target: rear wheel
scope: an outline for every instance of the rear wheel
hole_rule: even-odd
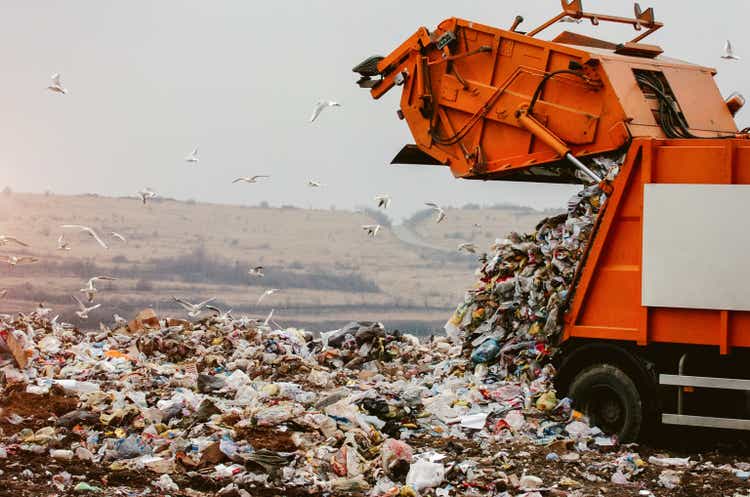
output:
[[[624,372],[616,366],[608,364],[597,364],[584,369],[576,375],[569,388],[569,396],[573,399],[574,405],[588,416],[592,424],[602,429],[605,433],[614,434],[622,441],[632,441],[638,438],[641,428],[643,417],[641,397],[634,381]]]

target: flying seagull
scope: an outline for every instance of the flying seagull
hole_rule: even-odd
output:
[[[117,239],[125,243],[127,242],[126,238],[122,235],[116,232],[110,232],[110,234],[112,237]]]
[[[2,299],[6,297],[8,293],[8,289],[3,289],[1,290],[0,291],[0,299]]]
[[[35,311],[40,317],[44,317],[51,313],[52,309],[45,306],[43,302],[40,302],[36,308]],[[54,323],[55,319],[53,319]]]
[[[71,228],[86,232],[98,242],[103,248],[108,249],[107,245],[98,235],[92,228],[86,226],[80,225],[74,225],[66,224],[60,226],[63,228]]]
[[[309,120],[310,122],[314,122],[316,120],[323,110],[329,107],[341,107],[341,104],[334,101],[326,100],[319,100],[316,104],[314,108],[311,116]]]
[[[194,149],[189,155],[185,157],[185,161],[191,163],[197,163],[199,162],[198,153],[198,147],[195,147]]]
[[[0,246],[4,246],[11,242],[21,246],[27,247],[29,246],[28,244],[23,242],[12,236],[4,235],[0,235]]]
[[[71,247],[69,243],[65,240],[64,235],[61,234],[58,239],[57,242],[57,246],[58,244],[57,250],[71,251]]]
[[[148,202],[146,201],[155,198],[158,194],[149,188],[147,187],[137,192],[137,194],[141,199],[144,205]]]
[[[56,73],[51,76],[51,84],[46,88],[51,91],[62,94],[66,94],[68,93],[67,89],[62,86],[60,79],[60,73]]]
[[[247,183],[257,183],[258,178],[268,178],[271,176],[267,175],[254,175],[256,176],[246,177],[239,177],[232,181],[232,183],[244,182]]]
[[[193,304],[183,299],[179,299],[173,296],[173,300],[176,302],[186,310],[191,318],[194,318],[200,315],[206,305],[207,304],[215,300],[215,298],[211,298],[201,302],[197,304]]]
[[[469,253],[476,253],[477,247],[475,244],[471,243],[462,243],[458,245],[458,251],[465,251]]]
[[[0,257],[0,261],[8,264],[11,266],[30,264],[38,262],[40,260],[36,257],[30,256],[20,256],[22,257],[14,256],[8,256],[2,255]]]
[[[740,57],[736,56],[733,49],[731,42],[727,39],[724,48],[724,53],[721,57],[721,58],[729,60],[740,60]]]
[[[323,184],[318,181],[314,180],[308,180],[308,186],[314,188],[321,187],[322,185]]]
[[[271,309],[271,310],[264,321],[264,326],[268,326],[269,322],[270,322],[272,317],[274,313],[274,309]]]
[[[381,207],[385,209],[389,207],[391,200],[391,199],[390,195],[384,194],[379,194],[375,196],[375,200],[379,208]]]
[[[366,231],[368,235],[374,238],[377,234],[381,228],[381,225],[362,225],[362,229]]]
[[[93,284],[97,281],[113,281],[117,279],[109,276],[96,276],[89,279],[86,286],[78,291],[86,294],[89,303],[93,302],[94,299],[98,291]]]
[[[257,304],[260,304],[261,302],[265,297],[270,296],[279,291],[281,291],[278,289],[269,289],[264,292],[258,299]]]
[[[73,300],[78,304],[79,310],[75,312],[77,316],[81,319],[87,319],[89,312],[98,308],[102,305],[98,304],[88,307],[86,307],[76,296],[72,296]]]
[[[425,205],[430,207],[437,212],[437,214],[436,223],[440,223],[441,221],[445,219],[446,216],[444,211],[440,206],[433,202],[426,202]]]
[[[264,267],[262,266],[257,266],[255,267],[249,268],[248,273],[248,274],[252,276],[263,277],[264,275]]]
[[[226,312],[222,312],[218,307],[207,305],[206,308],[216,313],[214,317],[217,321],[222,322],[226,322],[232,319],[231,313],[232,309],[227,310]]]

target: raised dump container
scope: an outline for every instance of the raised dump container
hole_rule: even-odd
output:
[[[745,101],[739,94],[724,100],[714,81],[715,70],[664,57],[659,47],[640,43],[641,38],[660,27],[651,8],[643,12],[637,4],[633,19],[585,12],[579,0],[562,1],[563,12],[529,33],[518,32],[519,17],[508,31],[452,17],[432,31],[421,28],[387,57],[371,57],[353,69],[361,75],[360,84],[378,98],[395,86],[403,87],[398,116],[406,121],[416,141],[397,154],[394,163],[446,165],[456,177],[469,179],[598,184],[611,196],[599,215],[564,318],[558,386],[598,423],[627,439],[634,438],[656,422],[741,429],[750,429],[747,410],[750,379],[750,265],[745,254],[750,248],[750,144],[747,133],[738,131],[733,116]],[[565,17],[630,24],[643,33],[628,43],[615,43],[566,32],[547,42],[534,35]],[[593,156],[625,154],[619,175],[611,182],[601,179],[590,165]]]

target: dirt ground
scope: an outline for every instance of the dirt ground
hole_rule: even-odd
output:
[[[569,495],[622,497],[639,495],[639,491],[648,490],[656,496],[673,497],[750,495],[750,483],[720,469],[700,470],[700,464],[709,461],[718,467],[724,464],[734,465],[750,456],[747,443],[743,439],[709,432],[670,433],[673,442],[656,446],[632,445],[611,450],[622,452],[637,452],[645,462],[652,455],[667,453],[674,457],[689,457],[699,463],[698,469],[684,470],[678,488],[670,490],[658,486],[658,478],[663,468],[648,463],[628,486],[611,483],[613,454],[603,454],[598,451],[582,452],[579,461],[548,460],[550,453],[564,454],[569,448],[559,442],[549,446],[539,446],[527,442],[491,443],[478,439],[459,440],[423,435],[409,441],[415,449],[428,448],[447,455],[456,461],[476,461],[475,470],[479,476],[470,481],[461,471],[454,468],[447,473],[446,480],[455,487],[452,495],[496,495],[507,490],[516,495],[507,480],[527,474],[538,476],[546,483],[558,482],[563,475],[571,479],[569,486],[543,490],[541,495],[560,496]],[[152,484],[160,475],[146,471],[112,470],[105,465],[93,464],[78,460],[60,461],[21,450],[19,445],[7,444],[8,458],[0,461],[0,496],[17,496],[21,497],[82,495],[71,490],[78,482],[85,482],[103,489],[95,495],[131,496],[164,495]],[[36,429],[50,425],[52,420],[76,409],[76,399],[57,393],[41,396],[19,391],[9,391],[1,399],[0,427],[5,438],[25,428]],[[214,495],[229,482],[209,478],[210,468],[183,468],[171,477],[180,487],[180,491],[169,493],[174,496]],[[290,452],[296,450],[291,438],[294,428],[282,433],[272,428],[252,427],[237,435],[249,440],[256,449]],[[258,486],[246,488],[252,495],[261,497],[314,495],[303,489],[266,488]],[[72,442],[85,440],[85,431],[71,427],[62,441],[52,443],[48,448],[68,448]],[[52,478],[64,471],[70,474],[71,482],[64,491],[57,489]],[[26,418],[19,424],[13,424],[14,415]]]

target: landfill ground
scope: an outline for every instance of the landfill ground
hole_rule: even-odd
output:
[[[576,490],[572,495],[605,495],[614,497],[639,495],[639,490],[648,489],[656,496],[737,495],[750,495],[750,484],[720,470],[685,471],[679,487],[671,490],[660,489],[657,482],[661,467],[646,467],[633,485],[618,485],[610,482],[612,468],[601,464],[602,454],[596,451],[583,455],[580,461],[573,463],[546,461],[547,454],[561,450],[528,443],[492,443],[487,446],[468,440],[454,440],[432,437],[421,437],[410,441],[414,448],[424,447],[451,454],[456,460],[469,459],[480,461],[488,476],[478,486],[465,481],[461,493],[468,495],[496,495],[507,488],[503,477],[493,481],[491,475],[502,472],[507,475],[534,474],[549,482],[558,481],[562,474],[574,479],[581,485],[573,489],[551,489],[541,495],[568,495],[567,491]],[[51,496],[82,495],[73,491],[61,491],[51,483],[52,476],[67,470],[73,481],[83,481],[99,485],[105,495],[164,495],[150,483],[160,476],[155,472],[126,470],[115,471],[83,461],[57,461],[21,451],[3,461],[0,495],[17,496]],[[23,428],[38,428],[46,425],[50,417],[61,416],[76,408],[77,398],[58,393],[37,395],[16,391],[3,391],[2,403],[3,416],[17,414],[27,419],[22,425],[14,425],[2,420],[0,426],[6,435],[11,435]],[[712,463],[716,466],[736,464],[748,450],[746,441],[725,439],[717,443],[710,432],[689,432],[683,433],[693,437],[683,449],[671,455]],[[213,495],[226,486],[226,482],[181,474],[171,477],[182,489],[168,493],[174,496]],[[285,452],[296,449],[288,434],[272,430],[258,430],[247,438],[256,447]],[[296,488],[254,486],[247,489],[255,496],[271,496],[324,495],[319,491]],[[667,450],[668,444],[658,449],[633,445],[626,449],[636,451],[644,458]],[[498,464],[493,462],[498,454],[508,453],[505,463]],[[22,476],[23,470],[30,470],[33,477]],[[700,444],[707,444],[708,450],[698,450]],[[618,451],[603,454],[610,457]],[[367,495],[363,492],[348,495]]]

